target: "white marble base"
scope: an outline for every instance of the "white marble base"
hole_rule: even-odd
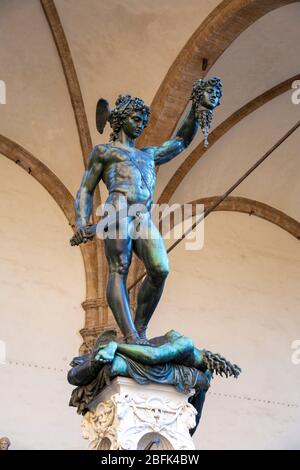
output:
[[[98,396],[89,407],[91,411],[85,414],[82,424],[83,432],[83,437],[89,441],[88,450],[115,450],[119,449],[134,450],[141,450],[151,446],[152,450],[166,449],[185,450],[191,450],[195,449],[189,430],[195,426],[196,409],[188,401],[189,395],[177,392],[174,386],[155,384],[139,385],[134,380],[117,376]],[[157,443],[152,444],[158,439]]]

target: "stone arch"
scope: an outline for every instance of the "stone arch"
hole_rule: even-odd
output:
[[[218,211],[222,211],[239,212],[247,214],[251,216],[253,215],[276,225],[289,233],[296,238],[300,240],[300,223],[296,220],[277,209],[264,203],[244,197],[240,197],[230,196],[223,201],[215,210]],[[206,210],[215,203],[220,196],[214,196],[212,197],[200,198],[189,203],[193,205],[193,209],[192,213],[195,214],[196,204],[204,204]],[[171,223],[171,227],[175,226]]]
[[[223,201],[215,211],[225,211],[246,213],[247,214],[256,216],[276,225],[289,233],[296,238],[300,240],[300,223],[283,212],[264,203],[244,197],[238,197],[230,196]],[[196,204],[204,204],[206,209],[207,209],[215,203],[220,196],[215,196],[211,197],[201,198],[188,203],[193,205],[192,214],[195,215]],[[143,275],[144,267],[140,262],[137,267],[135,278],[130,285],[129,289],[133,291],[132,296],[135,300],[141,279],[136,285],[136,280]],[[174,227],[174,218],[172,218],[170,225],[171,231]]]
[[[74,198],[58,177],[43,163],[24,148],[15,142],[0,134],[0,154],[14,162],[42,185],[55,201],[63,212],[70,226],[75,229]],[[87,298],[97,298],[97,273],[95,273],[94,260],[93,243],[89,243],[81,247],[81,251],[85,269]]]
[[[264,1],[256,0],[223,0],[206,18],[192,35],[178,55],[168,71],[153,100],[151,107],[152,113],[148,128],[140,139],[140,146],[157,145],[166,140],[171,136],[188,102],[192,85],[195,80],[204,77],[222,54],[239,35],[263,16],[271,11],[300,0],[268,0]],[[204,58],[208,61],[204,72],[200,69]]]
[[[291,85],[295,80],[300,79],[300,75],[299,74],[280,83],[253,99],[233,113],[218,126],[214,130],[209,137],[209,149],[213,145],[237,124],[252,113],[267,103],[291,89]],[[207,150],[201,142],[185,159],[172,176],[163,190],[158,200],[158,204],[168,203],[178,187],[191,170],[196,163],[205,155]]]

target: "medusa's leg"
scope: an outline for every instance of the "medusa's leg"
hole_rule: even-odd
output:
[[[194,347],[192,340],[186,337],[181,337],[173,342],[168,342],[162,345],[154,347],[149,345],[138,345],[118,344],[117,351],[126,356],[140,363],[150,365],[161,364],[169,362],[180,363],[184,363],[186,357],[192,354]]]
[[[101,363],[112,362],[119,353],[138,362],[151,365],[160,364],[168,362],[175,362],[184,363],[184,359],[192,355],[194,347],[193,343],[191,339],[183,336],[180,337],[164,344],[159,346],[155,346],[136,344],[131,344],[119,343],[112,341],[105,345],[101,345],[95,354],[95,359]]]

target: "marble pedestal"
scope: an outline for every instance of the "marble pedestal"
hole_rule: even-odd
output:
[[[195,449],[189,430],[195,426],[196,409],[188,401],[189,396],[178,392],[173,386],[156,384],[139,385],[133,379],[118,377],[112,381],[111,385],[106,387],[89,406],[90,411],[84,415],[82,425],[84,438],[88,440],[88,450],[135,450],[150,449],[155,450],[164,449],[191,450]]]

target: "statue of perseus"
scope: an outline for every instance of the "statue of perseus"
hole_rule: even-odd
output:
[[[187,148],[193,139],[199,127],[203,130],[206,145],[214,109],[219,105],[222,94],[222,84],[220,78],[214,77],[208,80],[198,80],[194,84],[191,96],[192,106],[182,123],[174,138],[157,147],[135,148],[136,140],[147,126],[150,114],[150,109],[141,98],[120,94],[111,112],[106,101],[102,99],[98,101],[97,129],[102,133],[107,121],[112,129],[110,143],[97,145],[93,148],[77,195],[75,204],[77,229],[71,240],[72,246],[89,241],[94,235],[91,230],[90,218],[93,210],[93,194],[98,183],[103,180],[109,192],[106,206],[111,206],[119,213],[126,213],[125,217],[120,217],[114,228],[116,236],[104,236],[105,252],[109,268],[109,276],[107,290],[107,300],[126,343],[141,344],[148,344],[146,333],[148,324],[160,300],[169,270],[167,254],[162,237],[152,220],[151,212],[156,176],[155,167],[168,162],[177,156]],[[133,320],[130,308],[126,282],[133,251],[144,264],[147,274],[138,292],[136,313]],[[139,225],[140,237],[131,237],[132,232]],[[129,212],[130,208],[137,205],[140,209],[133,214]]]

